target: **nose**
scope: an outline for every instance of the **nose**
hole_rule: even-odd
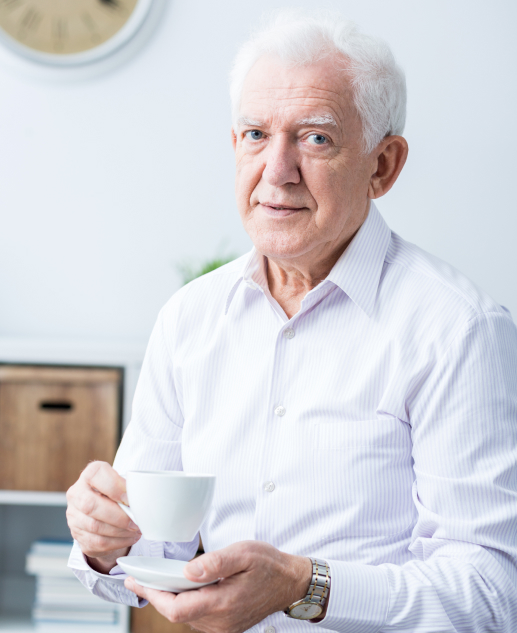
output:
[[[277,137],[272,139],[268,145],[266,163],[262,176],[267,183],[274,186],[280,186],[288,184],[298,184],[301,179],[296,148],[290,143],[288,138],[282,137]]]

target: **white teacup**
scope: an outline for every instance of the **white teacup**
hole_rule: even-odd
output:
[[[215,490],[215,475],[186,473],[181,471],[128,471],[126,480],[129,508],[121,503],[118,504],[130,518],[138,525],[145,539],[172,542],[188,542],[194,539],[209,511]]]

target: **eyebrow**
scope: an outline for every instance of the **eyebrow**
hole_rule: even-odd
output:
[[[332,115],[328,114],[322,115],[317,115],[298,120],[295,124],[302,125],[332,125],[337,127],[337,123]]]
[[[296,121],[296,125],[328,125],[337,126],[337,122],[331,114],[323,114],[321,115],[316,115],[304,118]],[[263,127],[265,122],[259,120],[241,116],[237,120],[237,126],[252,126]]]
[[[240,126],[255,126],[259,127],[263,126],[263,122],[261,121],[245,117],[239,117],[237,120],[237,124]]]

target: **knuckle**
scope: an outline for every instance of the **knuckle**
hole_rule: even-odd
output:
[[[213,551],[208,558],[208,562],[210,566],[211,567],[216,570],[221,568],[223,565],[223,558],[219,551]]]
[[[95,511],[97,504],[97,500],[93,494],[89,494],[84,496],[79,500],[78,505],[80,511],[85,515],[90,516]]]
[[[75,483],[67,490],[66,495],[67,502],[70,503],[74,496],[75,491],[76,487],[76,485]]]
[[[99,464],[102,462],[93,461],[88,464],[84,469],[81,474],[80,478],[86,479],[90,479],[92,477],[97,473],[99,469]]]
[[[89,540],[89,545],[92,550],[101,552],[109,549],[106,542],[107,540],[106,538],[98,534],[91,534]]]
[[[88,517],[86,528],[90,533],[100,535],[101,533],[101,523],[96,519],[92,517]]]
[[[174,624],[180,622],[177,611],[173,606],[170,606],[166,611],[165,616],[170,622]]]

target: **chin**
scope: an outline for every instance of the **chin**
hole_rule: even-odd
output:
[[[309,245],[289,234],[277,233],[272,234],[262,234],[251,236],[254,245],[257,251],[269,258],[276,259],[296,258],[303,255],[310,250]]]

